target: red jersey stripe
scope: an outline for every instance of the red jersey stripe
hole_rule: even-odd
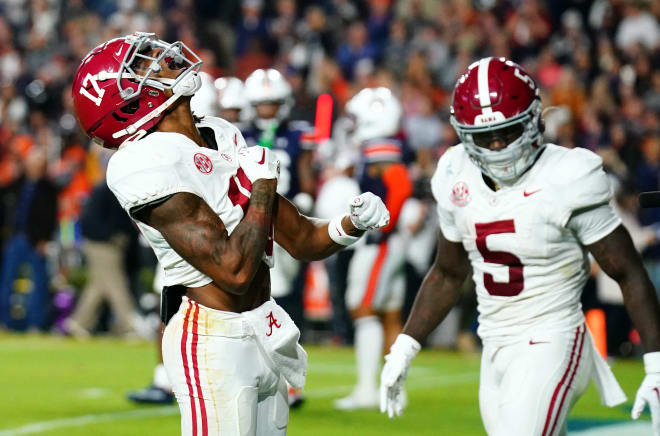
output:
[[[194,310],[192,330],[192,341],[191,348],[193,371],[197,393],[197,397],[199,400],[200,415],[202,427],[202,436],[208,436],[208,426],[204,398],[200,381],[200,376],[197,356],[198,332],[197,334],[198,322],[199,306],[197,302],[194,302],[195,310]]]
[[[563,405],[568,391],[570,389],[580,363],[584,342],[584,338],[586,330],[586,325],[582,331],[580,339],[580,344],[577,359],[572,372],[571,376],[565,389],[558,407],[554,422],[548,435],[552,435],[559,420],[562,410]]]
[[[197,423],[195,399],[190,376],[190,372],[188,363],[187,348],[187,342],[188,336],[187,331],[190,314],[193,306],[189,300],[189,305],[184,319],[181,343],[181,350],[183,367],[190,400],[192,419],[192,436],[197,436]]]
[[[575,351],[578,341],[580,330],[580,326],[576,330],[575,335],[574,342],[571,353],[569,363],[560,381],[557,385],[551,399],[542,434],[542,436],[546,436],[546,432],[552,420],[553,413],[555,401],[556,401],[560,390],[566,379],[572,367]]]

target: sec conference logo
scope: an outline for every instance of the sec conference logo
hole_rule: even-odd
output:
[[[453,186],[450,197],[452,203],[459,207],[464,207],[469,203],[471,199],[468,186],[465,182],[459,181]]]
[[[196,153],[194,156],[194,162],[198,170],[203,173],[207,174],[211,172],[213,168],[213,165],[209,157],[201,153]]]

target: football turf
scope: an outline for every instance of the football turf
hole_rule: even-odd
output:
[[[179,435],[179,419],[177,406],[139,406],[127,401],[125,396],[127,391],[145,386],[151,379],[156,349],[150,342],[129,342],[104,338],[81,341],[58,337],[0,333],[0,387],[3,393],[0,397],[0,436],[36,434],[53,436],[58,435]],[[363,435],[437,435],[458,436],[483,435],[477,400],[479,361],[478,355],[464,355],[451,352],[423,351],[416,359],[408,377],[409,405],[402,418],[391,420],[376,411],[343,412],[332,409],[332,401],[350,392],[354,377],[354,357],[352,348],[307,346],[310,364],[305,394],[308,400],[300,409],[291,412],[288,435],[338,436]],[[596,434],[604,434],[608,425],[629,421],[629,412],[634,394],[643,377],[642,363],[638,360],[621,360],[614,363],[613,368],[629,400],[624,406],[611,409],[601,406],[593,384],[572,411],[569,422],[570,434],[580,434],[584,428],[601,426]],[[646,413],[644,425],[648,426],[649,417]],[[633,434],[631,429],[624,434]]]

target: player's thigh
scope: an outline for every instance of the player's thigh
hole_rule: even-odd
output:
[[[207,335],[200,335],[184,332],[181,323],[183,318],[179,313],[170,320],[163,337],[163,360],[180,408],[182,435],[203,434],[205,429],[208,435],[251,436],[256,434],[256,423],[259,382],[269,377],[271,372],[264,362],[253,337],[235,338]]]
[[[582,325],[571,332],[560,334],[537,336],[517,346],[506,368],[501,383],[497,429],[494,434],[498,436],[522,436],[533,435],[558,436],[564,429],[566,418],[572,406],[587,387],[593,369],[592,350],[589,339],[589,335],[584,333],[586,327]]]
[[[405,272],[404,268],[405,258],[405,246],[403,238],[398,234],[393,234],[387,241],[387,251],[384,260],[376,291],[372,301],[372,306],[377,312],[394,311],[400,310],[403,305],[405,294]]]
[[[288,391],[286,382],[282,376],[280,379],[276,386],[270,391],[260,395],[257,406],[256,431],[256,436],[285,436],[289,419]]]
[[[347,307],[352,310],[358,307],[369,308],[377,312],[398,310],[402,307],[405,289],[404,264],[405,260],[405,252],[402,238],[398,235],[392,235],[388,240],[381,243],[359,247],[353,257],[349,270],[347,297]]]
[[[348,268],[347,287],[345,297],[346,307],[350,310],[355,310],[361,306],[365,298],[374,266],[379,253],[379,246],[375,244],[357,246]],[[372,280],[376,280],[375,276]]]
[[[483,424],[487,434],[494,434],[498,424],[499,408],[499,378],[493,360],[496,349],[485,345],[482,353],[480,371],[479,402],[480,412]]]

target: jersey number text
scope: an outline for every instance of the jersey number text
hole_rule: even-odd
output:
[[[495,282],[491,273],[484,273],[483,281],[486,289],[491,295],[500,296],[514,296],[519,294],[524,289],[523,266],[521,261],[518,257],[511,253],[503,251],[492,251],[488,249],[486,242],[487,236],[494,234],[511,233],[515,233],[515,226],[513,220],[504,220],[487,223],[476,223],[476,245],[485,262],[508,266],[509,270],[509,278],[508,282]]]

